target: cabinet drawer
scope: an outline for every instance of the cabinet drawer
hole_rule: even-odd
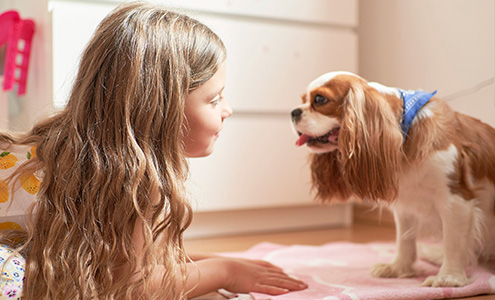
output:
[[[358,21],[358,9],[357,0],[307,0],[303,1],[299,0],[207,0],[157,0],[162,4],[186,9],[241,16],[260,18],[265,18],[303,22],[338,25],[343,26],[356,26]]]
[[[205,211],[269,207],[291,205],[312,204],[312,198],[310,191],[310,175],[307,163],[307,149],[295,147],[296,136],[291,129],[290,116],[285,117],[275,117],[271,118],[250,116],[233,116],[226,120],[215,150],[211,156],[204,158],[198,158],[190,159],[190,169],[191,177],[188,182],[188,188],[190,192],[193,205],[198,211]]]
[[[308,83],[321,74],[331,71],[344,70],[352,72],[358,72],[357,34],[349,29],[337,29],[332,27],[303,25],[295,23],[258,22],[242,19],[228,19],[217,17],[202,16],[200,20],[212,28],[223,40],[226,45],[228,53],[227,66],[227,81],[225,93],[234,110],[281,112],[288,112],[289,108],[286,103],[296,104],[300,102],[300,96],[305,89]]]
[[[277,20],[284,20],[342,26],[356,26],[358,22],[358,0],[262,0],[185,0],[154,0],[153,2],[159,3],[167,7],[191,11],[199,11],[208,13],[257,18],[265,18]],[[114,4],[119,3],[123,0],[99,0],[100,3],[105,3]]]

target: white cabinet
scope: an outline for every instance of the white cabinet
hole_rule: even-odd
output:
[[[225,219],[221,212],[252,211],[254,216],[260,216],[260,210],[273,211],[272,218],[256,221],[258,227],[278,228],[272,223],[283,222],[298,226],[324,224],[348,224],[350,220],[349,208],[344,206],[326,207],[314,205],[310,191],[310,177],[306,149],[295,148],[296,137],[291,128],[290,115],[292,108],[300,103],[300,96],[310,81],[321,74],[333,70],[343,70],[357,72],[357,37],[355,31],[357,24],[357,0],[189,0],[157,1],[196,18],[212,28],[224,41],[228,50],[226,96],[234,111],[234,115],[227,119],[214,153],[209,157],[190,160],[191,175],[188,185],[192,202],[199,220],[203,219],[216,220],[215,231],[233,232],[232,225],[227,229],[218,223]],[[63,106],[72,82],[80,55],[97,24],[109,11],[117,5],[117,1],[78,1],[50,0],[53,19],[53,87],[56,106]],[[283,207],[291,208],[291,215],[301,207],[305,207],[306,218],[288,215],[277,221],[277,216],[283,215]],[[307,207],[320,212],[329,210],[328,219],[323,213],[317,218],[307,211]],[[198,234],[209,234],[208,225],[195,225],[203,230]]]

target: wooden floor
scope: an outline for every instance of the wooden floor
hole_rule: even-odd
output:
[[[191,252],[220,252],[243,251],[258,243],[267,241],[287,245],[297,244],[310,245],[321,245],[329,242],[338,241],[346,241],[358,243],[365,243],[375,241],[390,241],[395,239],[395,229],[390,226],[381,226],[360,224],[356,224],[349,228],[341,228],[319,229],[301,231],[270,233],[264,233],[236,236],[195,239],[185,240],[186,249]],[[462,299],[477,300],[495,300],[495,295],[487,295]],[[211,296],[203,299],[223,299],[220,297]]]
[[[301,231],[265,233],[246,235],[211,238],[186,240],[185,242],[187,251],[223,252],[238,251],[243,251],[258,243],[267,241],[287,245],[295,244],[316,245],[321,245],[329,242],[338,241],[347,241],[359,243],[363,243],[375,241],[390,241],[395,239],[395,229],[391,227],[384,227],[364,225],[355,225],[351,228],[341,228],[319,229]]]

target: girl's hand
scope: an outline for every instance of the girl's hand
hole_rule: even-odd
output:
[[[247,293],[254,292],[275,295],[285,294],[290,291],[304,290],[308,286],[303,282],[293,278],[284,273],[282,269],[266,261],[222,257],[218,257],[204,258],[194,262],[187,264],[187,278],[186,287],[189,299],[197,297],[220,289],[224,289],[233,293]]]
[[[307,288],[307,284],[299,280],[295,279],[284,273],[282,269],[266,261],[258,260],[241,259],[231,258],[224,258],[227,269],[227,280],[224,289],[235,293],[245,293],[254,292],[275,295],[285,294],[290,291],[299,291]]]

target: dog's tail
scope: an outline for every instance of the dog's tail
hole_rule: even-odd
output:
[[[442,244],[443,243],[418,243],[417,248],[418,257],[438,266],[442,265],[444,258],[444,248]]]

